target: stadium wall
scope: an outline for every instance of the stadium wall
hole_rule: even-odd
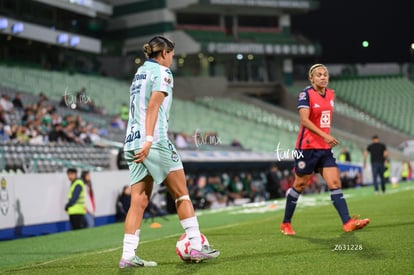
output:
[[[50,234],[70,230],[69,218],[64,209],[67,199],[70,183],[65,173],[58,173],[54,174],[38,174],[2,175],[2,183],[0,191],[0,240]],[[123,186],[129,184],[129,175],[128,171],[107,171],[103,172],[94,172],[91,174],[96,206],[95,221],[97,226],[115,222],[116,203],[118,195],[120,194]],[[158,186],[154,186],[155,192]]]

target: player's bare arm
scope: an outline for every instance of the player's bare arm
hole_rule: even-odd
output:
[[[158,116],[158,111],[165,97],[166,96],[164,92],[153,92],[151,96],[150,100],[148,104],[146,118],[146,136],[153,136],[154,129]],[[142,148],[135,154],[134,159],[135,163],[143,162],[148,155],[152,144],[152,141],[147,140],[144,144]]]

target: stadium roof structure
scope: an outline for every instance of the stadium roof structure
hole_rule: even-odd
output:
[[[225,54],[239,53],[250,54],[272,54],[284,56],[312,56],[318,54],[321,50],[319,45],[310,41],[301,35],[293,35],[290,30],[290,15],[300,13],[305,13],[320,6],[318,1],[304,0],[281,1],[277,0],[261,0],[253,1],[241,0],[231,1],[227,0],[155,1],[112,1],[113,7],[113,16],[107,25],[109,37],[123,39],[123,54],[141,50],[136,45],[142,45],[154,35],[162,33],[172,37],[177,43],[176,54],[190,54],[202,52],[206,53]]]

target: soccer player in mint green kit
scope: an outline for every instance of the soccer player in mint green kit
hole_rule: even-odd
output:
[[[130,92],[130,110],[124,146],[125,157],[128,162],[130,174],[131,194],[131,204],[125,222],[122,256],[119,263],[119,268],[157,266],[157,262],[140,259],[135,252],[138,247],[141,227],[144,211],[149,202],[153,187],[153,183],[159,184],[163,182],[175,200],[178,218],[190,241],[190,256],[192,263],[219,257],[220,252],[207,246],[202,246],[198,221],[189,195],[182,163],[174,146],[169,140],[167,134],[170,108],[172,103],[173,76],[169,68],[171,66],[174,54],[174,43],[164,36],[156,36],[142,47],[147,59],[144,64],[138,68],[131,85]]]

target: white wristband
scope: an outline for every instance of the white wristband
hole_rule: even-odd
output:
[[[153,142],[153,138],[154,140],[153,136],[146,136],[146,141],[149,142]]]

